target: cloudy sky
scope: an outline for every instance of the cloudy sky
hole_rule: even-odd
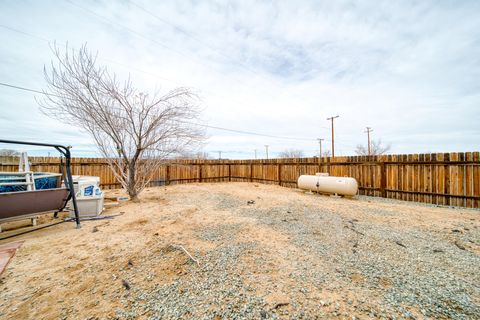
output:
[[[43,68],[52,58],[49,45],[54,41],[77,48],[87,41],[90,50],[99,52],[99,61],[124,78],[130,74],[136,86],[143,91],[166,90],[179,86],[193,87],[202,96],[203,122],[211,126],[251,132],[277,137],[241,134],[209,128],[205,151],[216,157],[221,150],[224,158],[253,158],[257,148],[259,157],[264,156],[264,145],[269,145],[270,156],[289,148],[302,149],[308,157],[318,153],[318,137],[326,139],[324,149],[330,149],[331,138],[329,116],[340,115],[335,124],[336,155],[352,155],[357,144],[366,142],[365,126],[373,127],[372,137],[391,144],[391,153],[412,153],[480,150],[480,1],[184,1],[179,0],[165,1],[86,1],[82,0],[34,1],[5,0],[0,2],[0,82],[37,90],[44,89]],[[74,156],[97,156],[95,148],[87,134],[72,125],[58,123],[39,113],[34,93],[0,86],[0,138],[72,144]]]

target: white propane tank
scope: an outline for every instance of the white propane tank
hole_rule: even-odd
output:
[[[353,196],[357,194],[358,190],[358,184],[355,178],[347,177],[322,176],[316,175],[301,175],[298,179],[298,188],[306,190],[319,192],[324,193],[328,193],[349,196]]]

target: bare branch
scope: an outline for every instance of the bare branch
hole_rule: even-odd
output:
[[[304,157],[304,153],[302,150],[298,149],[286,149],[278,154],[278,157],[281,158],[300,158]]]
[[[44,66],[44,75],[47,85],[44,96],[39,102],[42,112],[60,121],[81,127],[91,135],[99,150],[110,166],[115,176],[133,199],[148,185],[161,164],[167,158],[193,150],[201,143],[205,136],[204,129],[194,124],[199,121],[198,97],[189,88],[177,88],[164,94],[156,93],[152,95],[140,91],[134,88],[130,79],[121,82],[103,66],[97,66],[96,55],[91,54],[85,45],[78,50],[69,49],[67,45],[64,51],[53,45],[54,60],[48,68]]]
[[[384,146],[382,142],[379,138],[379,140],[371,142],[371,153],[370,155],[382,155],[386,153],[391,149],[391,144],[385,145]],[[370,154],[368,154],[368,146],[364,146],[360,144],[356,146],[355,153],[358,155],[366,156]]]

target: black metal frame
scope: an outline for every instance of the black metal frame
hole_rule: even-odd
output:
[[[71,155],[70,151],[68,147],[62,145],[41,143],[20,141],[8,140],[4,140],[0,139],[0,143],[15,144],[26,145],[39,146],[50,147],[54,148],[58,151],[65,157],[66,161],[65,165],[66,167],[66,173],[65,177],[67,189],[69,190],[69,195],[65,201],[64,208],[67,203],[71,198],[73,203],[76,225],[77,229],[81,227],[77,203],[74,188],[71,172]]]

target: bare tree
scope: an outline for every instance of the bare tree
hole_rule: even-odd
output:
[[[302,150],[296,149],[286,149],[278,154],[278,157],[283,158],[300,158],[304,157],[304,153]]]
[[[391,144],[385,145],[384,146],[382,142],[379,138],[379,140],[371,142],[371,153],[370,155],[382,155],[389,151],[391,148]],[[365,145],[358,144],[354,152],[358,155],[362,155],[366,156],[369,155],[368,151],[368,146],[363,146]]]
[[[99,150],[109,164],[116,177],[132,200],[136,200],[139,194],[150,182],[154,174],[165,160],[192,147],[203,139],[205,133],[195,124],[199,119],[198,97],[188,88],[178,88],[161,95],[157,93],[151,95],[140,91],[134,87],[129,79],[123,82],[119,81],[114,73],[110,73],[105,66],[97,66],[96,57],[83,45],[80,50],[70,50],[66,48],[62,52],[56,45],[52,48],[54,59],[49,68],[44,67],[44,75],[47,85],[44,98],[38,101],[44,113],[62,122],[83,128],[92,136]]]
[[[176,159],[180,159],[183,160],[188,159],[207,160],[213,158],[211,157],[210,157],[208,152],[204,152],[200,151],[198,152],[184,152],[177,156]]]
[[[9,157],[19,156],[20,154],[21,153],[17,151],[12,149],[0,149],[0,156]]]
[[[196,159],[203,160],[207,160],[212,158],[209,154],[208,152],[197,152],[194,157]]]

